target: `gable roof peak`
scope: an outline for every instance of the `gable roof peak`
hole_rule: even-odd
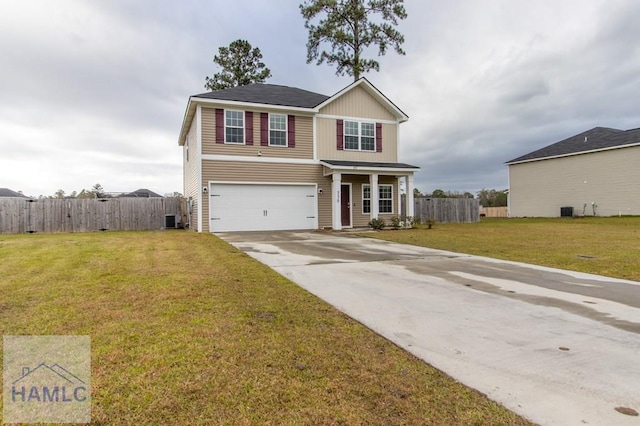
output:
[[[506,164],[511,164],[579,154],[584,153],[611,149],[633,145],[640,145],[640,129],[623,130],[605,127],[595,127],[591,129],[562,140],[506,162]]]

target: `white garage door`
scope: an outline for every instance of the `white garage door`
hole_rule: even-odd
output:
[[[316,185],[234,184],[214,184],[210,184],[210,232],[278,230],[317,229],[316,210]]]

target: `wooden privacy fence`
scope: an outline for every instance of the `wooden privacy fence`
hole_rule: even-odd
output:
[[[414,217],[422,223],[430,219],[434,219],[438,222],[445,223],[478,222],[480,218],[479,212],[480,208],[479,204],[479,200],[467,198],[414,198],[415,206]]]
[[[508,209],[505,205],[505,207],[480,207],[480,216],[490,218],[508,218]]]
[[[112,231],[164,229],[168,224],[175,227],[183,222],[185,203],[184,198],[114,198],[92,199],[37,199],[15,198],[0,198],[0,234],[32,233],[37,232],[51,233],[60,232],[85,232],[111,230]]]

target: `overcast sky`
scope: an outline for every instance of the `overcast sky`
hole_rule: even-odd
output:
[[[212,60],[218,48],[242,37],[261,50],[273,77],[267,81],[332,95],[350,83],[351,78],[336,76],[333,66],[306,64],[306,31],[298,7],[301,0],[247,0],[243,2],[151,0],[40,0],[18,1],[0,0],[0,185],[32,196],[51,195],[60,188],[68,193],[101,184],[109,193],[147,188],[159,193],[182,192],[182,156],[177,140],[189,95],[205,92],[204,79],[218,71]],[[404,34],[406,57],[390,52],[380,59],[380,71],[365,76],[411,118],[401,126],[400,160],[423,168],[415,177],[415,186],[426,193],[435,189],[476,192],[483,188],[505,189],[508,185],[506,161],[596,126],[627,129],[640,127],[640,0],[405,0],[408,17],[398,28]]]

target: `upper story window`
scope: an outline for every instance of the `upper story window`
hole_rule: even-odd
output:
[[[244,144],[244,111],[225,110],[225,143],[235,143]]]
[[[344,120],[344,150],[376,151],[375,140],[375,123],[348,121]]]
[[[269,146],[287,146],[287,116],[280,114],[269,114]]]

